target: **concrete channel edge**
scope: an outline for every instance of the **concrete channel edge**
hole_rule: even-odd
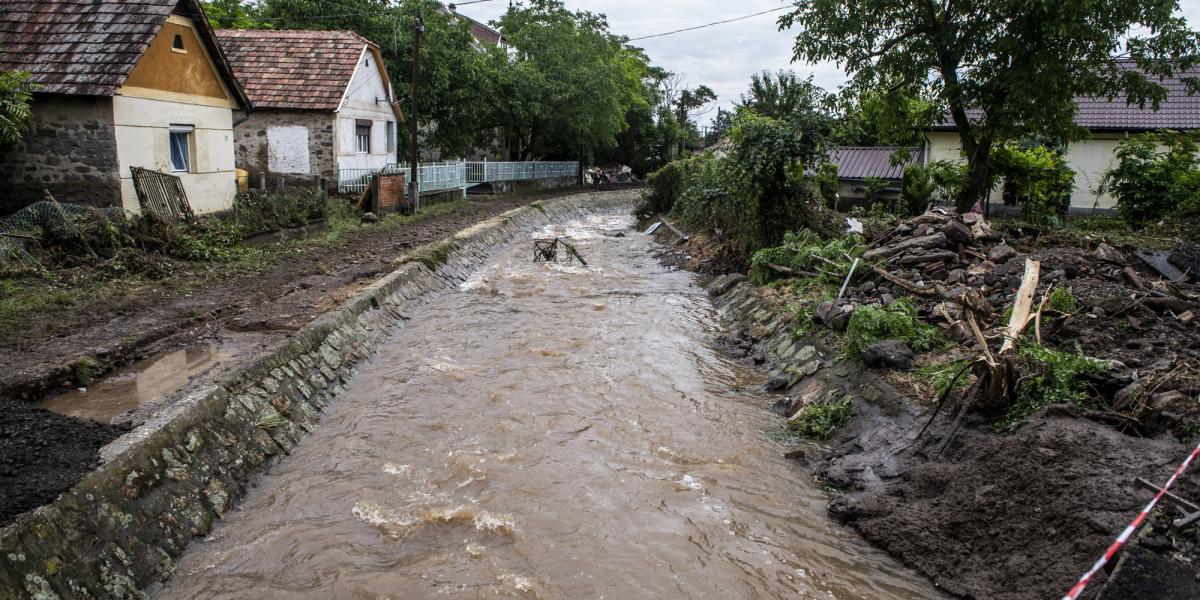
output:
[[[630,213],[633,198],[586,193],[531,204],[508,212],[397,258],[398,268],[335,309],[316,319],[283,345],[238,372],[221,385],[198,390],[102,450],[102,465],[51,503],[26,514],[0,531],[0,599],[142,598],[173,571],[176,560],[194,539],[207,535],[215,522],[236,505],[254,479],[291,452],[307,433],[318,427],[321,412],[344,391],[358,364],[372,356],[385,337],[410,318],[407,313],[466,280],[500,247],[547,225],[597,214]]]

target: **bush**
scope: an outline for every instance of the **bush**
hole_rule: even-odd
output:
[[[851,396],[845,395],[840,400],[823,402],[811,402],[805,405],[789,423],[789,429],[802,436],[821,440],[828,439],[832,433],[849,421],[854,415]]]
[[[1139,226],[1171,216],[1194,218],[1200,215],[1200,161],[1197,157],[1198,148],[1195,135],[1190,133],[1159,132],[1121,140],[1116,151],[1116,166],[1105,174],[1097,191],[1103,194],[1109,194],[1116,199],[1119,214],[1132,225]],[[1165,151],[1159,149],[1160,144],[1166,147]]]
[[[789,232],[785,234],[783,242],[780,246],[761,249],[754,253],[751,262],[751,277],[756,283],[763,284],[780,275],[766,265],[771,264],[782,266],[798,271],[818,272],[818,279],[826,283],[840,283],[851,266],[853,258],[860,257],[866,249],[865,241],[859,236],[853,235],[828,241],[822,241],[819,236],[809,230],[801,230],[795,233]]]
[[[943,160],[921,165],[915,164],[907,166],[902,176],[901,191],[901,202],[910,216],[921,214],[930,202],[939,203],[953,202],[961,193],[966,183],[966,166]]]
[[[920,321],[911,300],[907,298],[903,298],[883,307],[861,306],[852,313],[847,329],[848,344],[846,354],[857,359],[865,348],[878,341],[890,339],[905,340],[914,352],[923,352],[939,346],[943,339],[938,328]]]
[[[1055,404],[1071,404],[1082,407],[1089,398],[1082,376],[1104,372],[1107,368],[1106,363],[1087,358],[1078,347],[1074,352],[1061,351],[1035,344],[1020,347],[1019,354],[1025,361],[1027,371],[1022,378],[1018,388],[1018,400],[996,427],[1001,430],[1013,430],[1020,421],[1043,407]]]
[[[643,197],[643,203],[638,209],[638,217],[645,218],[655,214],[671,212],[676,198],[681,194],[685,169],[684,160],[674,161],[665,165],[647,176],[647,190]]]
[[[236,195],[234,205],[236,218],[246,232],[252,233],[304,226],[315,220],[325,218],[325,209],[318,191],[314,188],[299,188],[281,192],[242,192]]]
[[[1074,186],[1075,172],[1068,167],[1062,154],[1042,146],[1024,148],[1009,145],[998,148],[991,157],[995,176],[1005,180],[1005,194],[1010,194],[1024,211],[1027,219],[1035,223],[1049,223],[1064,215],[1069,207]]]

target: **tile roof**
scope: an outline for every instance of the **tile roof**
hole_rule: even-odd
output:
[[[1195,68],[1171,78],[1161,79],[1154,76],[1149,79],[1167,88],[1168,98],[1162,102],[1156,112],[1149,103],[1143,108],[1135,104],[1129,104],[1124,98],[1118,97],[1111,101],[1106,98],[1086,97],[1081,96],[1075,99],[1077,110],[1074,120],[1075,124],[1090,131],[1149,131],[1162,129],[1189,130],[1200,130],[1200,94],[1189,94],[1184,78],[1200,78],[1200,68]],[[954,131],[955,127],[947,114],[940,123],[930,128],[935,131]],[[1124,68],[1135,68],[1131,60],[1117,61]],[[971,109],[967,115],[973,119],[978,118],[980,111]]]
[[[476,20],[470,17],[457,12],[457,8],[452,2],[448,7],[449,12],[456,17],[464,19],[468,23],[470,33],[478,43],[494,46],[501,45],[504,41],[504,35],[499,31],[482,22]]]
[[[33,81],[41,86],[39,91],[49,93],[112,96],[126,79],[170,14],[177,13],[190,18],[196,23],[201,37],[235,95],[244,100],[212,35],[212,31],[198,4],[192,0],[0,0],[0,70],[29,70]]]
[[[217,35],[236,74],[256,108],[271,108],[337,111],[365,47],[377,50],[374,44],[351,31],[270,30],[218,30]]]
[[[828,154],[828,162],[838,165],[838,179],[864,179],[872,177],[897,180],[901,179],[906,165],[891,165],[891,157],[897,151],[907,151],[910,157],[909,164],[919,164],[923,162],[924,156],[923,149],[918,147],[900,147],[890,146],[870,147],[840,146],[830,150]]]

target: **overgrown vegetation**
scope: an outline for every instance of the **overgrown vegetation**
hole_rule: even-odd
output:
[[[1138,227],[1169,217],[1200,219],[1200,148],[1193,133],[1157,132],[1121,140],[1116,151],[1116,164],[1102,179],[1098,192],[1112,195],[1117,201],[1118,212],[1131,224]]]
[[[805,405],[789,422],[789,430],[802,436],[819,440],[829,439],[832,433],[852,419],[854,415],[851,396],[845,395],[841,399],[824,402],[811,402]]]
[[[811,230],[803,229],[797,232],[787,232],[781,245],[758,250],[753,254],[751,262],[751,277],[756,283],[763,284],[782,276],[772,265],[786,268],[800,274],[812,274],[814,279],[824,283],[840,283],[849,271],[854,258],[860,257],[866,249],[866,244],[861,236],[853,235],[824,241]]]
[[[1036,344],[1023,344],[1018,353],[1025,363],[1025,373],[1019,385],[1017,400],[1007,414],[997,423],[996,428],[1001,431],[1011,431],[1025,418],[1043,407],[1055,404],[1070,404],[1081,408],[1085,407],[1089,397],[1083,375],[1101,373],[1108,369],[1105,362],[1087,358],[1079,348],[1072,352],[1058,350]]]
[[[904,170],[901,186],[901,202],[909,215],[916,215],[924,211],[929,203],[950,203],[961,193],[966,181],[966,173],[965,166],[940,159],[924,165],[910,164]]]
[[[1004,194],[1023,209],[1026,218],[1031,222],[1039,224],[1057,223],[1069,208],[1074,185],[1075,172],[1067,166],[1062,152],[1052,150],[1040,145],[1023,146],[1019,145],[1005,145],[996,150],[992,159],[994,163],[994,176],[1004,181]]]
[[[32,93],[36,88],[29,80],[29,73],[25,71],[0,71],[0,146],[16,143],[22,139],[32,115],[30,105],[32,98]]]
[[[265,193],[257,191],[242,192],[236,195],[234,202],[234,211],[235,219],[248,234],[309,225],[311,223],[325,218],[326,208],[319,192],[314,188],[294,188],[286,191]]]
[[[901,298],[885,306],[859,306],[852,315],[847,326],[847,355],[858,359],[865,348],[878,341],[893,339],[905,341],[914,352],[922,352],[930,350],[943,343],[944,339],[939,329],[920,320],[917,316],[916,310],[911,300],[907,298]]]
[[[952,361],[919,367],[916,371],[917,377],[934,389],[935,396],[939,397],[950,390],[962,390],[971,384],[973,377],[968,369],[964,373],[964,369],[969,365],[969,360],[952,360]]]

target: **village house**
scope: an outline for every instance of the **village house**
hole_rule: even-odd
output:
[[[1106,210],[1115,208],[1116,202],[1111,196],[1098,194],[1096,190],[1106,172],[1114,166],[1115,150],[1122,139],[1143,133],[1161,130],[1190,131],[1200,130],[1200,95],[1189,95],[1183,77],[1197,77],[1200,73],[1193,72],[1186,75],[1156,82],[1167,88],[1168,96],[1156,112],[1149,104],[1143,108],[1119,98],[1110,101],[1106,98],[1078,98],[1074,123],[1089,133],[1087,138],[1069,143],[1065,155],[1066,163],[1075,173],[1074,191],[1071,198],[1070,213],[1089,214],[1097,209]],[[945,160],[964,162],[958,132],[948,120],[925,131],[924,155],[927,162]],[[1004,203],[1002,187],[999,183],[989,197],[993,207]]]
[[[841,202],[865,206],[878,201],[893,201],[899,198],[904,170],[911,165],[924,163],[924,151],[919,147],[876,146],[872,147],[838,146],[828,152],[827,163],[836,165],[838,169],[838,197]],[[902,159],[894,162],[894,157]]]
[[[154,169],[179,176],[195,213],[210,212],[231,207],[236,190],[233,144],[233,112],[250,106],[234,77],[197,0],[160,0],[154,3],[119,0],[30,0],[0,3],[0,70],[26,70],[37,87],[32,104],[33,118],[22,141],[0,151],[0,178],[6,190],[0,197],[0,214],[10,213],[41,198],[46,189],[62,202],[139,210],[132,180],[131,167]]]
[[[272,180],[280,178],[311,182],[317,175],[336,183],[339,171],[376,170],[395,162],[399,123],[403,118],[377,45],[350,31],[252,30],[220,30],[216,33],[238,78],[255,108],[236,129],[237,166],[249,172],[252,180],[265,173]]]

